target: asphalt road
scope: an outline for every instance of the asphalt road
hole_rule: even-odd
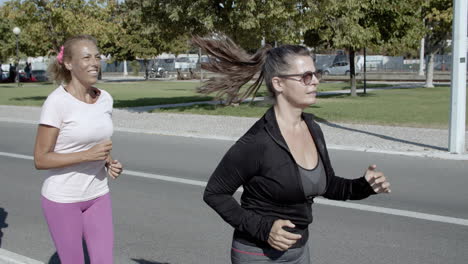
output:
[[[116,238],[115,247],[116,263],[168,263],[172,264],[181,263],[228,263],[232,228],[226,224],[201,200],[204,187],[140,177],[125,174],[111,184]],[[311,234],[309,245],[311,249],[313,263],[465,263],[468,259],[468,226],[439,222],[320,204],[315,204],[313,209],[315,219],[310,228]],[[376,163],[392,182],[392,194],[375,196],[357,203],[368,205],[464,219],[468,219],[468,163],[464,161],[451,161],[348,151],[330,151],[335,170],[338,175],[351,178],[360,176],[369,164]],[[3,234],[0,238],[1,248],[48,263],[54,263],[56,256],[40,207],[40,188],[44,178],[41,172],[36,171],[31,160],[0,155],[0,229]],[[113,156],[121,161],[128,170],[200,181],[206,181],[223,154],[233,142],[213,140],[129,133],[116,133],[113,138],[114,145]],[[0,152],[32,156],[36,126],[0,122]]]

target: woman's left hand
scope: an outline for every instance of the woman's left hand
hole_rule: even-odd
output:
[[[117,160],[112,160],[112,159],[107,162],[108,174],[111,178],[115,179],[119,177],[123,170],[123,165]]]
[[[382,172],[376,170],[377,166],[375,164],[371,166],[370,165],[365,174],[365,178],[372,188],[376,193],[390,193],[391,191],[389,187],[390,187],[390,183],[386,180],[386,178]]]

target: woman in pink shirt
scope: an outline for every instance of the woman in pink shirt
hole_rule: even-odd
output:
[[[34,161],[37,169],[46,171],[47,177],[42,187],[42,207],[53,240],[62,264],[84,263],[82,239],[85,239],[91,262],[100,264],[113,263],[113,228],[111,202],[107,180],[107,176],[116,179],[122,172],[122,163],[111,158],[112,143],[110,139],[113,132],[112,116],[113,100],[110,94],[93,86],[97,81],[100,65],[100,55],[95,38],[87,35],[80,35],[68,39],[62,47],[55,61],[50,65],[49,70],[52,77],[60,86],[51,93],[43,104],[34,151]]]

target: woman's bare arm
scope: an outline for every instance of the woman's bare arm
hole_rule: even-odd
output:
[[[57,139],[59,133],[59,129],[55,127],[44,125],[39,125],[38,127],[34,152],[34,161],[36,169],[42,170],[47,169],[60,168],[88,161],[106,160],[107,156],[109,155],[112,148],[112,142],[108,140],[92,147],[91,149],[84,151],[72,153],[55,153],[54,150]]]

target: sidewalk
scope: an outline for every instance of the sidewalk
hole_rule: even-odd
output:
[[[433,129],[354,124],[334,123],[320,123],[326,139],[328,147],[332,149],[339,149],[424,157],[428,157],[457,160],[468,160],[468,154],[458,155],[448,153],[448,129]],[[187,114],[132,112],[125,109],[114,109],[113,116],[114,126],[117,131],[180,136],[217,139],[224,140],[236,140],[246,132],[255,122],[258,118],[251,118],[224,116],[211,116]],[[30,123],[36,124],[39,119],[40,107],[4,106],[0,106],[0,122]],[[468,141],[464,144],[468,148]],[[468,132],[465,137],[468,138]]]

